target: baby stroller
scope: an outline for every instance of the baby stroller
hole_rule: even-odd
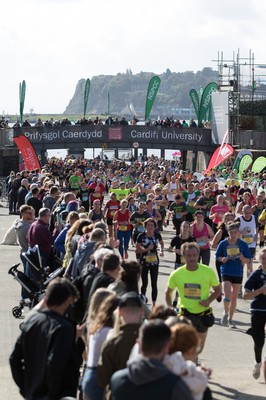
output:
[[[49,273],[49,267],[45,268],[46,269],[42,268],[42,265],[40,253],[38,245],[37,245],[30,249],[26,252],[22,253],[22,257],[27,261],[28,271],[27,275],[23,272],[18,269],[20,263],[14,265],[9,269],[8,274],[12,275],[19,283],[23,289],[24,293],[24,297],[20,302],[18,306],[13,307],[12,313],[15,318],[21,318],[23,308],[27,306],[30,308],[34,307],[39,301],[41,297],[44,293],[46,287],[50,281],[59,276],[62,276],[64,272],[64,268],[59,267],[51,273]]]

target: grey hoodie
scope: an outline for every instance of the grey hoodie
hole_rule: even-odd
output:
[[[112,398],[115,400],[147,400],[151,398],[154,400],[193,400],[191,392],[181,378],[173,374],[164,366],[162,362],[156,359],[150,359],[140,356],[137,358],[128,362],[126,369],[115,372],[111,379],[111,384]]]
[[[21,219],[16,221],[15,221],[14,225],[18,242],[20,247],[20,251],[21,253],[27,251],[29,246],[28,243],[28,241],[26,237],[28,230],[30,226],[30,223]]]
[[[136,385],[141,385],[155,381],[161,378],[169,373],[169,371],[163,363],[156,359],[149,359],[142,356],[138,356],[138,357],[131,361],[127,363],[129,379]]]

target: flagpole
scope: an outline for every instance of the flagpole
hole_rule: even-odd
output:
[[[227,129],[223,137],[222,143],[221,144],[220,149],[217,155],[215,163],[216,164],[218,159],[220,155],[226,140],[228,135],[228,129]]]

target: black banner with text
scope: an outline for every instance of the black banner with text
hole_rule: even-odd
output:
[[[12,130],[14,137],[18,136],[22,134],[29,139],[32,144],[46,144],[49,148],[49,144],[58,145],[62,144],[66,147],[72,144],[88,147],[100,147],[105,143],[110,146],[118,146],[124,143],[131,145],[137,142],[141,148],[141,144],[152,144],[169,146],[174,145],[193,146],[208,146],[213,145],[211,134],[211,130],[207,129],[193,128],[172,128],[148,126],[121,126],[95,125],[81,126],[77,125],[66,127],[40,127],[20,128]],[[10,138],[10,129],[8,135]]]

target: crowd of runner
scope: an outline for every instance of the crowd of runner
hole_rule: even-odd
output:
[[[10,359],[13,376],[22,393],[46,393],[52,388],[38,375],[39,388],[30,383],[30,373],[25,370],[22,384],[21,358],[25,357],[23,343],[27,343],[27,335],[44,324],[42,314],[58,312],[57,307],[62,300],[64,312],[78,325],[77,346],[70,349],[65,369],[56,371],[59,381],[70,374],[70,360],[72,363],[72,374],[68,384],[57,384],[57,394],[75,396],[82,358],[85,364],[81,387],[85,399],[108,399],[112,395],[112,399],[135,398],[161,398],[160,383],[168,387],[168,396],[163,388],[165,398],[212,399],[208,384],[209,370],[196,366],[197,356],[203,349],[208,330],[214,323],[211,304],[215,300],[223,303],[221,325],[235,329],[234,313],[238,297],[242,292],[244,299],[251,299],[251,327],[249,331],[254,341],[255,365],[252,372],[255,379],[259,378],[263,363],[262,355],[266,323],[266,259],[265,236],[266,214],[266,173],[257,174],[246,172],[244,179],[239,179],[236,171],[229,167],[202,174],[183,171],[181,162],[161,160],[153,156],[129,162],[117,160],[106,162],[97,158],[91,161],[68,158],[64,160],[50,159],[41,171],[11,172],[6,182],[9,199],[9,213],[20,215],[14,226],[22,254],[38,244],[43,267],[52,266],[57,255],[65,269],[64,278],[48,285],[56,292],[56,285],[67,287],[65,297],[57,303],[51,294],[28,319]],[[167,306],[157,305],[160,259],[166,252],[175,252],[175,262],[167,284],[165,299]],[[165,247],[164,232],[167,228],[173,231],[169,249]],[[216,271],[210,267],[211,249],[215,249]],[[129,260],[129,246],[135,250],[136,261]],[[25,273],[32,277],[25,259],[21,256]],[[27,361],[33,365],[36,361],[31,353]],[[147,292],[149,276],[151,285],[151,298]],[[65,306],[75,303],[74,311]],[[134,345],[139,335],[140,346]],[[141,326],[143,319],[151,321]],[[254,260],[259,260],[259,266],[254,264]],[[176,390],[183,394],[174,396]],[[51,366],[52,375],[56,364]],[[51,357],[58,351],[54,348]],[[76,358],[74,369],[73,352]]]

